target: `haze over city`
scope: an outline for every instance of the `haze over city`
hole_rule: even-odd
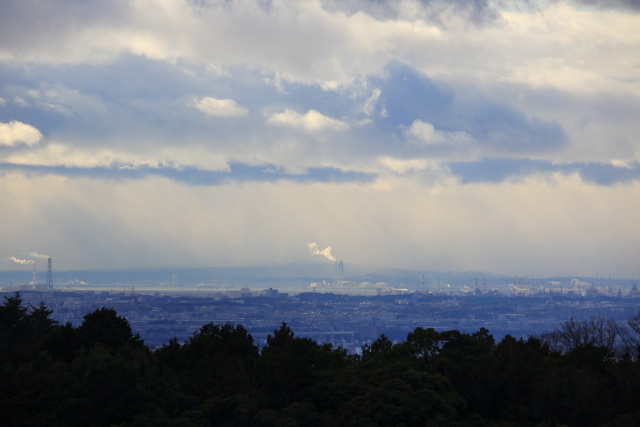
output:
[[[34,261],[42,272],[50,256],[58,270],[287,265],[291,263],[327,263],[330,272],[333,262],[430,271],[479,271],[534,277],[573,276],[639,278],[640,230],[640,8],[636,1],[561,0],[557,1],[324,0],[297,2],[283,0],[70,2],[59,0],[25,0],[0,2],[0,270],[30,269]]]

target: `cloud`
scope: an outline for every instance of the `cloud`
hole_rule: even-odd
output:
[[[350,14],[361,13],[366,13],[380,20],[407,20],[412,21],[423,20],[443,26],[449,25],[453,22],[458,21],[470,22],[477,26],[493,22],[498,16],[496,10],[492,8],[488,0],[476,0],[472,1],[466,0],[386,0],[382,1],[370,0],[323,0],[323,7],[329,10],[339,10]]]
[[[456,144],[472,143],[474,139],[464,132],[449,132],[436,130],[432,124],[419,120],[415,120],[407,130],[408,136],[415,138],[421,143],[427,145]]]
[[[219,117],[233,117],[244,116],[248,114],[248,110],[241,106],[231,99],[218,99],[211,97],[203,97],[194,101],[194,106],[208,116]]]
[[[452,162],[447,164],[448,169],[464,183],[492,182],[497,183],[508,181],[518,181],[534,176],[542,176],[556,174],[567,176],[572,175],[577,175],[585,182],[596,185],[609,186],[622,183],[629,183],[640,180],[640,163],[625,163],[623,167],[619,163],[611,164],[591,162],[587,163],[557,163],[528,159],[483,159],[478,161],[464,162]]]
[[[40,131],[31,125],[14,120],[8,123],[0,123],[0,146],[5,146],[12,147],[23,144],[23,145],[32,146],[36,145],[41,141],[43,137]]]
[[[349,128],[348,123],[325,116],[315,110],[309,110],[306,114],[301,114],[291,109],[287,109],[283,112],[274,114],[267,118],[267,124],[282,126],[287,126],[300,129],[309,132],[315,132],[327,129],[337,131],[345,130]]]
[[[396,62],[388,64],[386,79],[371,79],[381,91],[379,102],[385,105],[386,115],[376,122],[379,131],[395,132],[399,129],[404,129],[404,135],[428,150],[440,146],[458,146],[456,151],[447,151],[455,159],[466,150],[466,155],[489,157],[539,155],[556,152],[567,144],[567,136],[561,125],[555,121],[526,115],[515,104],[489,99],[484,94],[460,92],[450,85],[433,79],[416,69],[406,64]],[[443,159],[447,159],[447,153],[438,153]]]
[[[40,248],[65,262],[98,267],[151,264],[285,262],[297,259],[301,244],[319,239],[340,248],[346,262],[370,261],[423,268],[428,265],[478,269],[553,270],[564,262],[570,270],[599,262],[631,272],[638,264],[629,254],[638,253],[634,208],[640,177],[640,123],[639,46],[638,17],[631,1],[570,0],[517,2],[498,0],[358,0],[110,1],[25,0],[0,2],[0,121],[3,131],[0,146],[0,201],[13,208],[0,211],[0,222],[16,224],[0,242],[8,256],[18,241],[25,248]],[[247,244],[256,240],[274,242],[268,254],[259,246]],[[575,220],[576,206],[590,206]],[[31,137],[14,135],[32,127]],[[219,222],[209,222],[211,211],[220,216]],[[106,242],[94,254],[95,241]]]
[[[581,91],[599,91],[626,86],[619,80],[638,77],[633,61],[622,60],[637,51],[636,16],[607,8],[596,14],[575,1],[530,1],[525,8],[515,7],[513,2],[478,0],[393,0],[386,2],[365,0],[300,2],[277,0],[264,7],[252,0],[228,2],[143,2],[112,1],[107,6],[94,1],[69,4],[61,0],[24,0],[20,2],[3,2],[0,11],[0,59],[8,63],[105,64],[129,54],[174,64],[187,63],[218,69],[248,65],[286,83],[310,83],[339,88],[349,86],[361,75],[379,75],[390,58],[406,61],[432,76],[450,80],[501,80]],[[621,0],[611,3],[631,7],[633,0]],[[608,2],[592,0],[585,2],[603,5]]]
[[[362,102],[361,111],[364,115],[368,118],[373,115],[376,109],[378,100],[381,93],[380,89],[376,88],[371,91],[371,95]],[[383,117],[385,113],[382,111],[380,113]]]
[[[203,169],[191,166],[184,166],[167,163],[135,162],[137,163],[111,163],[107,165],[97,165],[93,164],[84,166],[72,165],[32,165],[4,163],[0,163],[0,173],[22,172],[34,175],[63,177],[73,179],[90,178],[113,182],[139,181],[155,177],[162,177],[173,181],[196,186],[212,186],[231,185],[249,182],[268,182],[277,183],[286,182],[309,183],[319,182],[342,183],[357,183],[364,184],[374,182],[377,178],[376,173],[345,170],[331,167],[309,167],[302,171],[288,171],[272,164],[251,165],[239,163],[224,164],[220,169]],[[396,172],[398,168],[390,168]]]
[[[417,172],[425,170],[433,170],[438,171],[440,168],[437,162],[426,159],[408,159],[410,160],[392,158],[392,157],[385,156],[378,159],[378,162],[391,171],[398,174],[405,174],[409,172]]]
[[[604,9],[618,9],[634,11],[635,12],[640,11],[640,3],[636,0],[572,0],[577,3]]]
[[[111,268],[138,266],[210,266],[213,258],[216,265],[250,265],[309,261],[304,245],[318,236],[340,250],[340,258],[347,264],[376,264],[435,271],[476,269],[523,275],[561,275],[574,276],[597,270],[615,272],[616,277],[636,277],[640,237],[635,209],[610,209],[627,206],[637,198],[640,182],[607,187],[586,183],[577,175],[536,175],[524,180],[494,183],[459,184],[454,178],[429,186],[409,177],[391,177],[375,186],[355,182],[343,183],[251,181],[240,185],[195,186],[161,176],[148,176],[143,179],[111,182],[87,176],[74,179],[13,172],[0,174],[0,200],[10,200],[12,209],[2,211],[2,220],[15,225],[3,231],[0,252],[14,254],[16,241],[27,247],[54,248],[48,251],[60,269]],[[271,242],[269,251],[250,243],[257,240]],[[216,212],[216,221],[211,221],[211,212]]]
[[[172,168],[179,170],[189,167],[196,169],[215,171],[223,171],[228,170],[228,158],[198,146],[162,147],[153,153],[139,152],[134,147],[131,151],[123,148],[94,147],[90,146],[76,146],[56,141],[52,141],[45,146],[27,151],[22,151],[8,154],[4,159],[5,163],[17,166],[32,167],[64,167],[59,173],[73,173],[72,169],[76,168],[87,171],[93,168],[118,170]]]

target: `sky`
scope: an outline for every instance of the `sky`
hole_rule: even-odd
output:
[[[636,0],[302,0],[4,0],[0,6],[0,270],[29,269],[28,260],[45,270],[45,256],[52,257],[56,270],[236,266],[343,261],[347,277],[349,264],[435,271],[482,271],[532,277],[571,276],[640,277],[640,3]]]

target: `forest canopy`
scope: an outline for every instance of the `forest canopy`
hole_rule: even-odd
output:
[[[345,349],[296,336],[285,322],[268,337],[265,347],[259,348],[243,325],[205,323],[185,343],[174,339],[153,352],[132,329],[127,320],[108,307],[86,314],[81,325],[58,324],[45,304],[25,305],[19,294],[5,298],[0,310],[0,415],[6,426],[151,426],[414,426],[418,425],[475,426],[624,426],[640,424],[640,364],[639,359],[640,313],[621,325],[598,316],[584,320],[568,319],[552,331],[519,339],[507,335],[498,343],[484,327],[474,333],[417,328],[403,341],[395,344],[383,335],[362,349],[362,356],[349,354]]]

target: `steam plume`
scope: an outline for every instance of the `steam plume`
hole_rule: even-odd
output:
[[[321,255],[325,256],[328,260],[333,261],[337,261],[331,254],[332,247],[328,246],[324,250],[320,250],[316,242],[313,242],[308,244],[308,245],[311,255]]]
[[[18,264],[22,264],[24,265],[31,264],[35,264],[35,261],[31,260],[25,260],[16,258],[12,256],[8,258],[10,259],[10,260]]]
[[[42,254],[41,254],[34,252],[30,252],[29,255],[30,257],[35,258],[46,259],[50,258],[50,256]]]

